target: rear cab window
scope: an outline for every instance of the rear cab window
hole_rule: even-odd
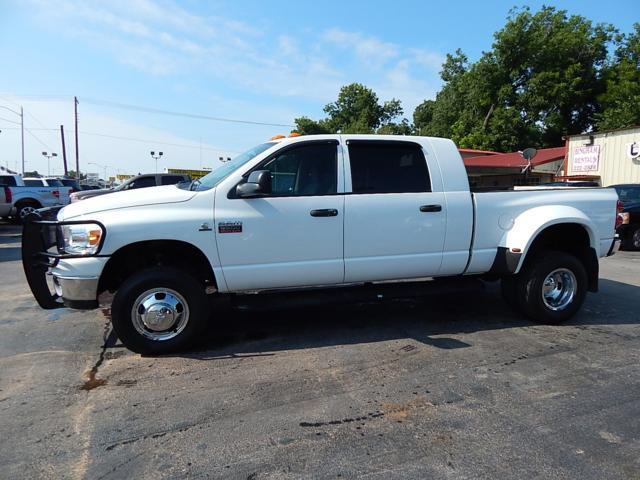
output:
[[[0,186],[17,186],[17,183],[15,177],[8,175],[0,175]]]
[[[171,175],[169,176],[161,176],[161,185],[173,185],[182,182],[186,181],[183,175]]]
[[[24,182],[25,186],[38,187],[44,186],[44,182],[42,180],[36,179],[25,179]]]
[[[421,146],[417,143],[405,141],[363,140],[347,140],[351,173],[352,189],[353,194],[371,194],[431,192],[431,180],[426,160]]]

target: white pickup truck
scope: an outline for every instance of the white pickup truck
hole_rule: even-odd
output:
[[[208,322],[209,298],[227,294],[268,293],[320,287],[329,288],[404,279],[474,276],[501,281],[506,302],[536,321],[556,323],[570,318],[580,307],[588,291],[598,291],[598,258],[614,253],[618,195],[610,188],[471,192],[462,159],[454,143],[447,139],[408,136],[320,135],[281,139],[259,145],[197,181],[179,186],[166,186],[109,194],[36,215],[23,228],[23,264],[32,292],[42,307],[96,308],[101,292],[115,292],[111,308],[113,326],[121,341],[131,350],[148,354],[165,353],[188,346]],[[56,294],[50,293],[45,273],[52,274]]]
[[[0,217],[12,216],[17,221],[21,221],[28,215],[41,208],[68,204],[70,200],[69,196],[71,188],[65,186],[57,179],[23,178],[19,175],[15,174],[2,174],[0,177],[0,187],[3,187],[6,198],[6,204],[0,204]]]

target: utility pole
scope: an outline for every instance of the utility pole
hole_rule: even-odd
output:
[[[75,123],[75,146],[76,168],[76,179],[80,179],[79,155],[78,136],[78,112],[77,107],[79,103],[77,97],[74,96],[74,101]],[[24,165],[23,168],[24,170]]]
[[[63,159],[64,169],[64,176],[68,176],[68,171],[67,160],[65,143],[64,130],[64,126],[60,125],[61,136],[62,148]]]
[[[24,147],[24,117],[23,108],[21,105],[20,109],[21,127],[21,160],[22,174],[24,177],[25,171]]]

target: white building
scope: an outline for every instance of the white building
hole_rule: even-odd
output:
[[[567,149],[564,170],[564,175],[570,179],[598,180],[602,186],[626,183],[640,183],[640,127],[629,128],[567,137]]]

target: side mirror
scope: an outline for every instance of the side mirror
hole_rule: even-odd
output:
[[[241,184],[236,187],[236,193],[239,198],[248,198],[255,197],[271,193],[272,189],[272,179],[271,172],[267,170],[258,170],[250,173],[246,183]]]

